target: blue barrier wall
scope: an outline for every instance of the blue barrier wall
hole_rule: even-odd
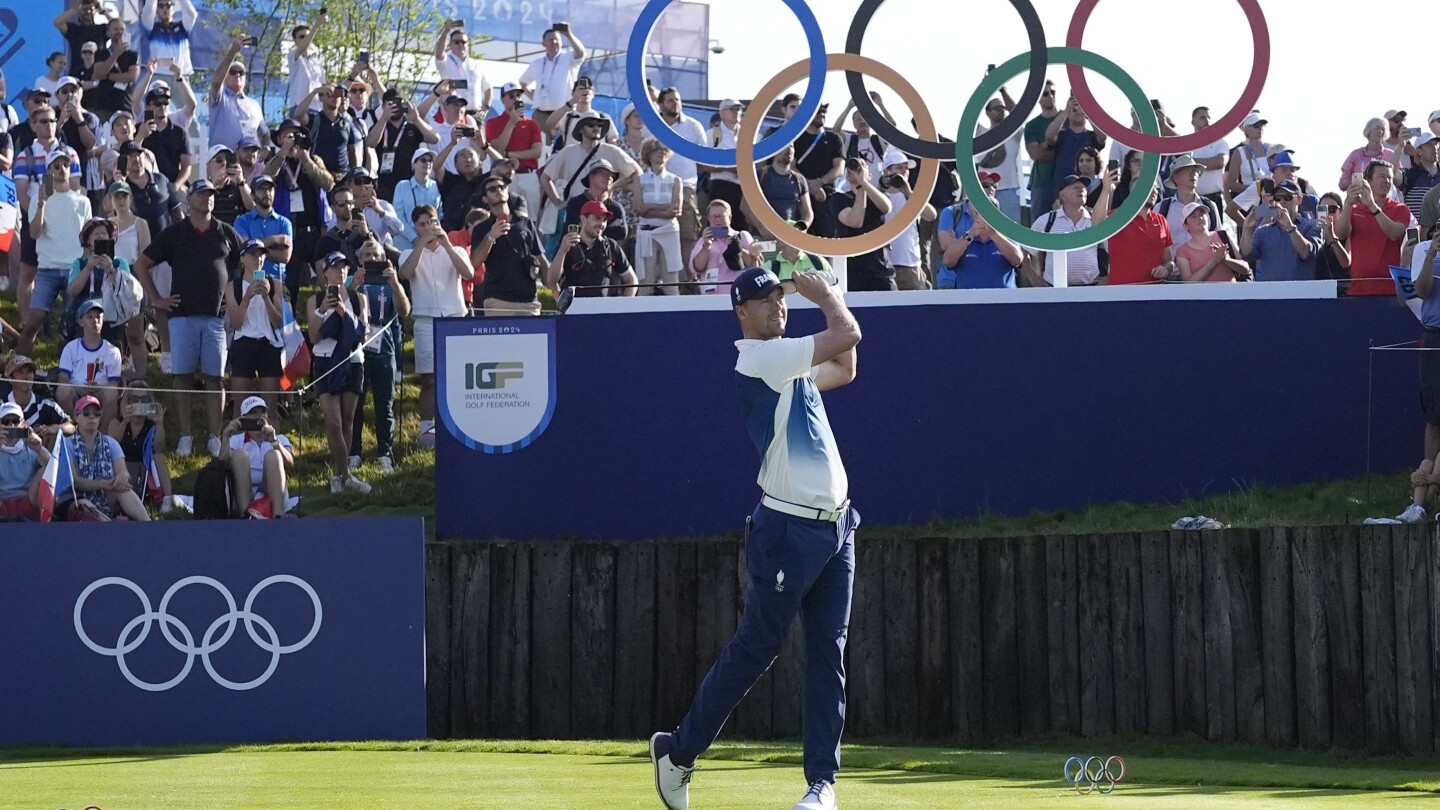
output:
[[[1367,470],[1367,389],[1372,346],[1415,339],[1419,324],[1392,299],[1182,300],[862,307],[856,310],[864,332],[857,382],[826,395],[826,404],[850,478],[852,500],[870,524],[921,523],[933,517],[1079,508],[1096,502],[1176,500],[1257,483],[1281,485],[1362,474]],[[470,451],[441,429],[438,450],[438,529],[441,537],[539,537],[636,538],[737,531],[758,498],[756,454],[740,424],[733,369],[738,330],[730,312],[565,315],[557,324],[556,404],[552,422],[528,447],[500,456]],[[1370,466],[1378,472],[1417,464],[1422,447],[1415,354],[1376,352]],[[791,309],[791,335],[821,328],[819,311]],[[475,320],[444,323],[437,339],[466,330]]]
[[[0,650],[0,744],[146,745],[313,740],[410,739],[425,736],[423,522],[419,519],[165,522],[146,524],[0,524]]]

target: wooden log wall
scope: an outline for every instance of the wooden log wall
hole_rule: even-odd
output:
[[[1187,733],[1214,740],[1407,752],[1440,752],[1440,535],[1431,526],[1308,528],[969,540],[860,540],[848,651],[848,737],[995,741],[1056,734]],[[739,540],[614,543],[433,543],[428,545],[427,685],[430,734],[442,738],[638,738],[675,725],[744,611],[745,553]],[[804,642],[798,620],[779,658],[736,711],[723,733],[730,738],[796,738],[799,734]]]

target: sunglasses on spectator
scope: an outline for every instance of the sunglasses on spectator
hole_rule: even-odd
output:
[[[434,163],[434,157],[429,155],[418,158],[418,162],[427,162]]]
[[[450,40],[450,44],[468,44],[468,39],[457,39],[459,38]]]
[[[94,418],[99,418],[102,412],[98,409],[91,408],[87,408],[79,412],[79,415],[83,417]]]
[[[228,75],[237,76],[242,75],[245,73],[244,69],[236,68],[228,71]]]
[[[337,206],[349,207],[353,207],[356,203],[352,200],[338,200],[333,203]]]
[[[348,92],[352,94],[362,94],[366,92],[366,89],[361,87],[353,87],[349,88]]]
[[[1292,195],[1288,194],[1277,194],[1273,196],[1273,200],[1279,202],[1289,202],[1294,200],[1296,198]]]
[[[8,418],[0,421],[0,426],[7,427],[17,427],[21,425],[21,420],[17,417],[12,418]]]
[[[170,2],[162,2],[157,4],[157,8],[170,8],[174,6],[174,3]]]
[[[1323,208],[1330,214],[1335,214],[1339,213],[1340,206],[1332,204],[1321,206]]]
[[[488,193],[502,192],[506,189],[504,185],[489,185],[485,187],[485,192]]]
[[[352,182],[357,185],[368,186],[374,184],[374,179],[369,177],[357,177]]]

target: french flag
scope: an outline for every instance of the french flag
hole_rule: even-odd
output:
[[[73,488],[73,481],[71,461],[69,453],[69,444],[62,433],[57,432],[54,446],[40,482],[38,495],[42,522],[51,521],[57,496],[62,495]]]
[[[154,503],[160,503],[163,497],[163,490],[155,461],[154,442],[155,431],[153,430],[147,433],[142,450],[142,456],[145,472],[145,489],[147,498]]]
[[[280,386],[282,390],[289,390],[296,386],[311,370],[311,354],[288,300],[283,302],[283,310],[281,331],[282,345],[282,375]]]

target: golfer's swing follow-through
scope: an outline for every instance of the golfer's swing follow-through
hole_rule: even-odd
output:
[[[745,552],[749,578],[744,611],[735,634],[703,680],[689,710],[674,732],[656,732],[649,741],[657,792],[669,810],[688,809],[688,787],[697,757],[709,748],[737,704],[774,661],[797,613],[803,621],[806,653],[803,714],[805,778],[810,787],[794,810],[824,810],[835,807],[834,791],[846,705],[844,657],[854,578],[854,531],[860,519],[848,500],[848,480],[819,394],[854,380],[860,328],[838,293],[822,275],[803,271],[784,283],[764,268],[749,268],[735,279],[730,293],[742,333],[736,369],[744,423],[762,458],[758,480],[764,496],[747,521]],[[823,332],[800,338],[784,338],[787,319],[786,291],[795,292],[820,306],[827,324]]]

